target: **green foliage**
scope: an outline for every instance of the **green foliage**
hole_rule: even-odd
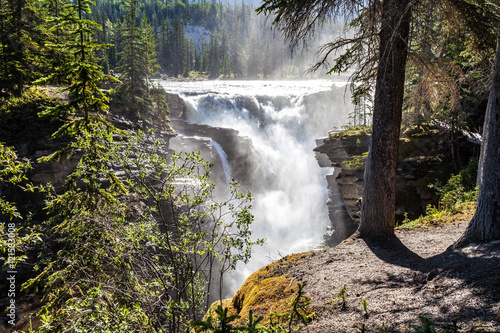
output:
[[[270,313],[270,326],[276,328],[280,327],[281,325],[286,324],[287,330],[288,332],[292,332],[292,325],[298,321],[305,325],[306,325],[314,319],[315,313],[313,312],[311,313],[308,307],[311,303],[305,295],[303,288],[305,287],[305,283],[299,283],[296,297],[292,300],[291,305],[291,309],[289,312],[282,314]]]
[[[169,112],[167,101],[167,96],[165,90],[159,86],[150,87],[147,95],[145,94],[135,95],[131,94],[126,85],[120,85],[110,93],[114,103],[117,104],[118,108],[123,108],[124,113],[132,117],[136,117],[142,120],[147,124],[157,124],[160,122],[167,123]]]
[[[349,136],[370,135],[371,135],[371,127],[369,126],[359,126],[355,127],[348,127],[344,129],[341,131],[335,132],[337,131],[331,132],[329,134],[329,139],[343,138],[344,137]]]
[[[55,107],[61,104],[59,100],[49,96],[44,90],[32,87],[25,90],[21,96],[17,97],[14,96],[0,97],[0,138],[10,143],[18,142],[35,141],[41,137],[52,133],[60,126],[64,120],[63,118],[55,119],[54,123],[49,120],[39,118],[38,114],[48,108]]]
[[[147,63],[152,60],[148,58],[150,50],[144,50],[143,39],[149,37],[146,33],[144,38],[140,27],[136,27],[136,21],[138,17],[138,12],[140,4],[138,0],[127,0],[124,4],[124,20],[122,28],[123,36],[123,51],[119,54],[121,57],[117,70],[122,72],[120,79],[126,87],[128,93],[134,96],[139,96],[144,94],[147,88],[146,82],[147,70]],[[146,20],[143,24],[148,22]],[[151,46],[154,48],[154,44]]]
[[[344,162],[345,165],[350,168],[357,168],[364,167],[364,166],[366,163],[368,155],[369,152],[366,152],[361,155],[357,155],[351,156],[351,160]]]
[[[436,331],[434,326],[435,326],[434,322],[435,322],[433,319],[427,318],[423,316],[419,316],[419,320],[421,321],[422,325],[422,327],[416,329],[413,333],[435,333]]]
[[[56,132],[54,136],[67,135],[71,136],[78,135],[84,132],[86,127],[92,123],[105,122],[99,114],[108,110],[108,99],[98,86],[105,80],[115,80],[110,76],[104,75],[94,56],[95,51],[106,49],[110,45],[97,44],[93,37],[93,31],[101,29],[98,24],[85,18],[85,14],[91,14],[90,6],[95,4],[89,0],[79,0],[75,2],[64,2],[60,16],[50,18],[49,22],[55,23],[53,29],[67,30],[68,40],[58,44],[51,44],[52,48],[61,50],[70,55],[71,59],[60,66],[49,76],[37,81],[37,83],[44,83],[52,80],[59,76],[64,76],[69,83],[67,87],[61,89],[60,91],[69,93],[70,101],[66,104],[47,109],[39,115],[44,116],[58,117],[69,116],[67,123]]]
[[[438,182],[430,186],[435,189],[436,189],[440,196],[440,204],[442,209],[449,211],[453,211],[460,208],[462,204],[473,201],[477,201],[477,192],[476,183],[478,162],[477,159],[471,159],[466,168],[461,171],[457,174],[451,176],[447,183],[443,185]]]
[[[315,313],[310,311],[308,307],[311,303],[307,298],[304,291],[305,283],[299,283],[296,297],[292,300],[290,312],[282,314],[271,313],[269,325],[265,326],[258,324],[265,318],[261,316],[254,320],[252,311],[250,309],[248,321],[244,324],[238,326],[231,323],[240,317],[239,315],[228,315],[228,308],[224,308],[220,304],[215,310],[217,319],[210,315],[204,321],[196,321],[192,324],[197,332],[229,333],[234,332],[246,332],[251,333],[255,332],[266,333],[285,333],[299,331],[301,327],[301,324],[306,325],[314,319]],[[294,328],[293,324],[301,323]]]
[[[313,320],[315,314],[313,313],[308,314],[309,310],[308,307],[311,303],[305,296],[303,289],[305,287],[305,283],[299,283],[298,286],[297,296],[294,299],[291,304],[292,308],[290,315],[289,324],[289,331],[291,331],[292,324],[295,319],[300,319],[301,322],[306,325]]]
[[[414,220],[410,220],[405,212],[405,218],[398,227],[402,228],[416,228],[424,226],[439,223],[443,219],[447,217],[451,214],[449,211],[440,209],[434,206],[429,204],[426,208],[426,213]]]
[[[31,164],[27,159],[19,160],[17,154],[13,148],[6,146],[0,142],[0,223],[0,251],[6,255],[1,258],[11,271],[15,268],[18,262],[25,261],[27,258],[24,253],[36,243],[40,240],[39,234],[28,230],[23,230],[22,226],[15,222],[23,219],[16,206],[15,203],[7,201],[3,194],[4,189],[7,185],[20,187],[25,191],[33,192],[35,188],[30,184],[26,182],[27,178],[25,174],[31,169]]]
[[[344,310],[348,307],[346,306],[347,294],[347,290],[348,292],[347,286],[345,283],[344,285],[339,292],[336,297],[337,299],[341,300],[342,304],[342,309]]]
[[[237,262],[249,260],[251,246],[262,242],[251,242],[249,227],[253,219],[247,204],[251,196],[237,191],[237,183],[233,185],[228,197],[224,202],[218,203],[212,200],[213,183],[209,179],[210,166],[195,153],[163,157],[159,155],[160,145],[143,133],[123,137],[116,143],[109,129],[97,122],[71,145],[81,154],[80,162],[67,180],[67,192],[49,198],[47,206],[52,217],[46,233],[53,236],[46,240],[45,255],[50,256],[41,266],[40,274],[23,285],[24,289],[43,289],[45,297],[43,324],[39,332],[56,332],[70,329],[126,332],[130,331],[153,332],[183,332],[191,320],[201,315],[208,299],[207,293],[214,279],[222,280],[224,273],[235,268]],[[122,182],[111,170],[118,167],[128,176],[126,182]],[[48,254],[51,249],[58,249]]]
[[[40,48],[39,44],[43,44],[43,26],[41,23],[40,12],[37,7],[37,1],[33,0],[16,1],[0,0],[0,95],[8,94],[21,95],[27,83],[31,81],[39,73],[37,73],[43,60],[40,56]]]
[[[462,210],[469,208],[470,204],[477,202],[477,194],[478,189],[475,184],[477,173],[477,159],[471,159],[467,167],[454,176],[453,174],[444,186],[439,182],[429,185],[432,188],[436,189],[440,197],[439,206],[437,207],[429,204],[426,208],[426,213],[415,220],[410,220],[405,213],[405,218],[398,227],[405,228],[416,228],[427,225],[438,223],[451,215],[462,212]]]
[[[215,333],[231,333],[240,331],[232,326],[231,322],[240,317],[239,315],[232,315],[228,316],[228,308],[223,308],[220,304],[215,310],[215,315],[216,313],[218,320],[215,324],[212,316],[209,316],[206,321],[195,321],[193,325],[195,328],[196,332],[205,332],[209,331]],[[253,321],[251,313],[249,319]]]
[[[27,159],[19,160],[17,154],[13,148],[6,146],[0,141],[0,186],[7,184],[19,185],[27,179],[25,173],[32,168],[30,163]],[[21,218],[14,204],[6,201],[0,191],[0,216],[3,221],[11,220],[14,218]]]
[[[364,298],[361,302],[362,308],[365,314],[365,317],[368,317],[369,313],[368,308],[368,301],[365,299]]]

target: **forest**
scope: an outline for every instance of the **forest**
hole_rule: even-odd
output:
[[[218,332],[292,332],[313,320],[303,284],[295,282],[290,310],[265,319],[275,325],[261,326],[262,317],[251,317],[238,328],[231,325],[237,317],[221,306],[209,306],[226,273],[248,260],[254,248],[266,240],[251,238],[251,193],[242,192],[237,183],[232,181],[225,200],[213,201],[214,183],[209,179],[212,166],[196,153],[171,154],[161,150],[166,136],[171,136],[166,92],[153,83],[153,78],[256,79],[298,78],[308,71],[318,76],[350,73],[352,98],[357,108],[350,118],[352,127],[370,127],[371,141],[366,163],[358,236],[367,240],[395,236],[395,184],[400,134],[410,128],[424,129],[437,124],[446,136],[455,175],[471,169],[478,172],[477,182],[469,176],[467,192],[477,201],[477,211],[465,232],[453,248],[500,239],[499,167],[500,51],[497,47],[499,14],[496,4],[480,0],[399,0],[375,1],[265,0],[258,9],[244,3],[229,5],[214,1],[110,0],[0,0],[0,207],[3,265],[0,284],[6,292],[1,299],[4,315],[0,327],[31,332],[181,332],[192,330]],[[475,150],[462,155],[459,136],[479,140]],[[21,308],[28,304],[37,309],[19,321]],[[447,186],[463,186],[462,178],[452,177]],[[53,177],[51,182],[37,182],[35,174]],[[52,86],[50,94],[39,86]]]
[[[157,62],[156,72],[171,76],[205,75],[214,78],[220,77],[233,78],[275,78],[286,77],[291,78],[303,76],[311,62],[304,52],[291,52],[287,42],[281,38],[278,31],[271,29],[271,19],[262,15],[258,16],[252,6],[244,3],[231,5],[214,2],[158,1],[140,1],[134,23],[154,42]],[[54,50],[48,50],[47,46],[65,38],[63,30],[51,30],[52,24],[46,21],[48,17],[57,17],[64,2],[52,1],[33,3],[25,8],[22,20],[26,20],[24,44],[33,51],[29,56],[31,69],[28,75],[45,74],[52,66],[57,66],[65,60],[65,55]],[[121,59],[124,46],[124,29],[123,22],[126,16],[125,12],[124,1],[97,1],[84,17],[96,23],[94,38],[98,44],[110,44],[106,50],[97,51],[95,55],[98,63],[106,74],[111,69],[116,70]],[[337,34],[339,27],[333,23],[325,23],[325,34]],[[15,23],[4,18],[2,28],[7,30]],[[310,44],[311,50],[319,48],[319,35]]]

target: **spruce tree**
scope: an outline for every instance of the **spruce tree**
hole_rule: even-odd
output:
[[[183,73],[185,69],[186,47],[185,37],[184,32],[183,25],[183,21],[177,17],[174,20],[172,30],[170,31],[169,42],[169,47],[171,51],[172,71],[173,76],[177,76]]]
[[[142,95],[141,91],[145,91],[147,88],[144,78],[146,75],[146,62],[140,58],[144,55],[143,46],[142,30],[136,25],[136,22],[138,17],[139,1],[137,0],[127,0],[124,5],[125,15],[122,29],[123,33],[123,49],[120,53],[121,58],[119,62],[119,66],[117,70],[121,72],[120,78],[126,88],[127,91],[134,95]]]
[[[156,48],[157,45],[154,32],[152,27],[148,22],[147,17],[144,12],[141,20],[142,38],[142,48],[143,54],[141,58],[144,63],[144,78],[146,81],[147,86],[149,86],[149,79],[153,76],[157,75],[159,66],[157,59],[157,55]]]
[[[40,19],[36,5],[36,1],[32,0],[0,0],[0,94],[5,93],[12,93],[18,96],[22,94],[26,82],[29,82],[36,70],[33,72],[34,64],[38,63],[38,59],[34,58],[39,47],[37,41],[40,37],[41,33],[40,29],[41,27]]]

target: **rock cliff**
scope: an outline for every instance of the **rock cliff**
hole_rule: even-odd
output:
[[[168,93],[167,98],[170,114],[170,125],[180,136],[172,141],[171,149],[178,150],[198,150],[203,158],[214,162],[214,169],[213,175],[223,175],[220,158],[214,150],[210,140],[213,140],[219,144],[227,155],[227,160],[231,168],[231,177],[235,179],[243,185],[249,180],[249,172],[255,169],[250,160],[247,158],[248,150],[252,149],[251,141],[247,138],[239,135],[239,131],[227,128],[213,127],[208,125],[189,123],[186,117],[187,111],[187,107],[184,102],[178,95]]]
[[[415,218],[424,213],[428,204],[438,204],[438,197],[435,191],[428,186],[438,181],[445,182],[451,174],[457,172],[455,164],[465,163],[474,153],[477,148],[474,144],[470,143],[465,136],[458,137],[452,149],[449,137],[449,131],[436,125],[420,125],[407,129],[402,135],[399,148],[400,154],[397,168],[396,201],[396,220],[402,220],[406,215],[411,218]],[[363,184],[364,168],[370,140],[370,132],[361,130],[334,133],[314,150],[326,154],[334,167],[340,168],[336,181],[349,214],[354,221],[359,222]]]

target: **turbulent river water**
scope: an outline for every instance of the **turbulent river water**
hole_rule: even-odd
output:
[[[240,136],[250,140],[252,148],[245,152],[247,158],[257,167],[248,171],[249,179],[245,186],[252,194],[254,199],[252,212],[255,218],[252,228],[254,238],[267,238],[265,247],[255,249],[250,264],[240,265],[231,277],[226,296],[234,293],[248,275],[270,262],[288,254],[321,247],[324,233],[331,224],[326,204],[328,199],[327,174],[332,174],[334,168],[321,168],[313,151],[317,139],[328,136],[328,132],[345,124],[353,108],[345,81],[320,80],[300,81],[222,81],[217,80],[191,82],[159,81],[167,92],[178,94],[187,105],[186,119],[189,123],[200,124],[237,130]],[[222,164],[224,173],[222,179],[230,180],[231,168],[220,142],[209,139]]]

